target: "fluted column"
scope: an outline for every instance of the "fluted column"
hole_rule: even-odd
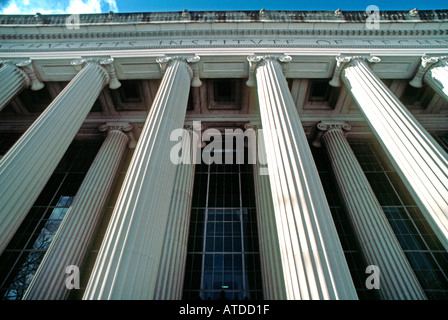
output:
[[[372,71],[367,63],[380,62],[378,57],[338,57],[342,71],[341,76],[343,81],[351,93],[358,106],[365,116],[369,125],[425,217],[444,247],[448,250],[448,155],[404,106]]]
[[[318,129],[321,134],[320,138],[325,146],[335,175],[338,186],[354,229],[368,265],[377,265],[380,270],[380,286],[379,295],[386,300],[421,300],[427,298],[417,279],[369,183],[362,169],[345,137],[345,132],[351,129],[349,123],[339,122],[322,122],[318,124]],[[319,136],[314,144],[320,146]]]
[[[269,175],[283,269],[287,299],[358,299],[331,214],[305,134],[285,78],[282,72],[282,64],[292,59],[287,56],[276,57],[270,56],[250,56],[248,60],[256,78],[261,120],[263,128]],[[248,85],[252,84],[253,79],[249,78]]]
[[[37,77],[32,66],[31,60],[1,60],[0,75],[0,111],[26,87],[31,86],[31,89],[35,91],[40,90],[44,85]]]
[[[182,141],[182,152],[186,154],[188,158],[183,158],[188,161],[183,161],[177,165],[174,186],[171,198],[166,231],[165,233],[161,259],[154,298],[157,300],[180,300],[182,297],[183,283],[184,279],[187,253],[188,235],[190,224],[191,207],[193,191],[195,168],[194,154],[199,142],[198,137],[191,126],[187,126],[183,132]]]
[[[424,55],[421,59],[421,64],[415,76],[410,82],[411,85],[418,88],[422,88],[422,79],[441,96],[446,100],[448,100],[448,56],[432,57]]]
[[[254,184],[256,200],[257,218],[259,245],[263,290],[263,295],[265,300],[283,300],[287,299],[285,285],[285,280],[283,276],[282,262],[282,258],[279,245],[279,236],[277,232],[277,227],[275,219],[275,213],[272,198],[272,193],[267,169],[266,162],[266,155],[264,143],[263,130],[253,125],[247,125],[246,129],[256,130],[257,140],[257,144],[256,148],[258,156],[257,161],[253,166]]]
[[[73,62],[79,66],[85,65],[82,69],[37,119],[0,161],[0,253],[2,252],[10,240],[44,187],[62,157],[75,136],[105,84],[111,79],[106,69],[111,67],[112,59],[87,59]]]
[[[169,214],[171,195],[175,185],[176,165],[170,161],[170,135],[173,130],[183,127],[191,81],[194,73],[187,63],[199,61],[198,57],[189,58],[173,57],[159,59],[164,71],[164,75],[140,136],[119,195],[88,284],[83,299],[154,299],[156,286]]]
[[[100,127],[101,131],[109,130],[106,138],[88,171],[53,240],[31,282],[23,298],[25,300],[59,300],[66,299],[70,292],[64,284],[67,277],[66,268],[71,265],[81,267],[102,215],[105,204],[108,199],[123,155],[127,144],[133,142],[132,127],[129,123],[109,123]]]

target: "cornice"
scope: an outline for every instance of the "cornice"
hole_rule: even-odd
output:
[[[258,11],[188,11],[188,10],[173,12],[110,13],[98,14],[83,14],[79,15],[79,22],[82,24],[103,24],[160,23],[186,23],[190,22],[201,23],[244,22],[333,22],[337,21],[344,22],[366,22],[369,18],[369,13],[362,11],[343,11],[339,9],[334,11],[271,11],[262,9]],[[388,11],[379,11],[380,20],[387,22],[395,22],[416,21],[420,22],[439,21],[448,21],[448,10],[416,10]],[[51,26],[64,25],[69,14],[59,15],[44,15],[37,13],[34,15],[0,15],[0,25],[44,25]]]
[[[391,30],[383,28],[381,29],[366,29],[362,30],[358,29],[332,29],[322,29],[318,28],[308,29],[253,29],[201,30],[172,30],[150,31],[124,31],[102,32],[86,32],[33,33],[2,33],[0,25],[0,40],[82,40],[130,38],[153,38],[176,37],[192,37],[196,36],[203,37],[214,37],[218,36],[222,37],[229,36],[329,36],[333,37],[368,36],[379,36],[383,37],[394,36],[406,37],[425,36],[441,36],[448,35],[448,27],[445,29],[395,29]],[[41,28],[41,32],[46,30]]]

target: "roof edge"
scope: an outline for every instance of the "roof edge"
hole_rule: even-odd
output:
[[[75,16],[81,24],[97,24],[101,25],[108,24],[183,23],[214,23],[237,22],[338,22],[367,22],[371,18],[373,14],[378,14],[380,21],[385,22],[448,22],[448,9],[424,10],[415,9],[411,10],[367,12],[369,11],[344,11],[340,10],[330,11],[272,11],[263,9],[258,11],[194,11],[154,12],[119,13],[81,14]],[[29,15],[0,15],[0,26],[11,25],[36,26],[51,26],[64,25],[69,18],[73,16],[69,14],[54,14],[46,15],[38,13]]]

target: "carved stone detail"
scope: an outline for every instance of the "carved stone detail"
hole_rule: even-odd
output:
[[[418,15],[418,8],[415,8],[411,10],[410,9],[409,14],[410,16],[415,17]]]
[[[195,55],[196,56],[165,56],[157,58],[156,61],[160,66],[163,75],[165,73],[166,69],[171,62],[171,61],[176,60],[180,61],[186,64],[187,68],[190,73],[191,79],[191,87],[201,87],[202,83],[199,77],[199,73],[198,68],[196,63],[200,61],[200,57]]]
[[[321,141],[324,134],[329,131],[334,130],[340,130],[346,135],[347,131],[351,130],[351,128],[352,128],[350,124],[344,121],[322,121],[317,124],[317,131],[314,139],[312,143],[313,146],[317,147],[321,147],[322,143]]]
[[[435,66],[442,61],[448,59],[448,56],[433,57],[425,55],[423,55],[421,59],[421,63],[414,77],[409,83],[412,86],[416,88],[421,88],[423,85],[423,78],[429,69]]]
[[[370,63],[377,63],[381,61],[382,60],[378,57],[374,56],[344,56],[340,55],[340,56],[335,57],[336,61],[337,61],[333,76],[333,77],[329,83],[331,86],[336,87],[340,87],[341,85],[341,75],[344,68],[346,66],[352,61],[357,60],[361,60],[366,61]]]
[[[264,61],[268,60],[272,60],[278,62],[282,69],[283,74],[287,73],[286,72],[286,63],[292,61],[292,57],[288,55],[266,55],[262,56],[256,55],[252,55],[247,57],[249,64],[249,75],[247,80],[246,85],[250,87],[255,87],[256,83],[255,74],[257,67],[263,65]]]
[[[136,147],[137,142],[133,131],[133,125],[128,122],[107,122],[99,127],[98,130],[101,132],[110,131],[114,130],[123,132],[124,133],[128,136],[129,140],[128,141],[128,148],[132,149]]]
[[[40,90],[44,87],[44,83],[39,80],[37,76],[33,67],[31,59],[21,60],[10,59],[6,59],[4,60],[0,60],[0,64],[9,64],[18,68],[22,71],[26,80],[27,81],[26,86],[31,86],[31,90],[36,91]]]
[[[258,126],[250,122],[249,122],[245,124],[244,123],[244,128],[247,130],[251,130],[249,129],[256,131],[258,128]]]
[[[206,129],[207,131],[207,127],[206,125],[202,123],[199,126],[197,123],[193,122],[192,124],[186,124],[184,125],[184,129],[192,133],[196,136],[200,137],[201,139],[200,143],[200,147],[203,148],[206,146],[206,142],[203,139],[203,134]]]
[[[86,58],[77,59],[72,61],[71,64],[79,70],[81,70],[84,65],[88,63],[95,63],[103,67],[107,74],[109,87],[111,89],[117,89],[122,85],[118,80],[115,69],[113,64],[114,60],[112,57],[84,57]]]

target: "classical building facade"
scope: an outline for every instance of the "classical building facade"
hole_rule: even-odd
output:
[[[286,11],[119,13],[83,15],[0,15],[0,296],[4,299],[220,299],[282,300],[321,299],[448,299],[448,10],[420,11],[416,10],[370,13],[335,11],[314,12]]]

